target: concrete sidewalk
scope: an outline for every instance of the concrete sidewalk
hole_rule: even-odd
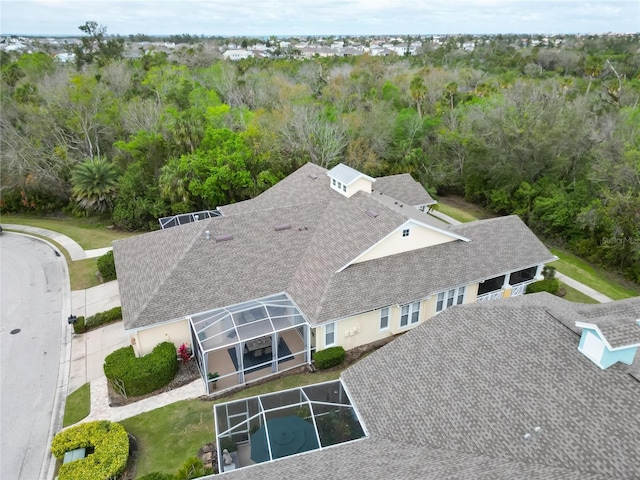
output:
[[[51,239],[63,247],[69,254],[73,261],[99,257],[112,249],[112,247],[107,247],[90,250],[84,250],[79,244],[69,237],[60,233],[53,231],[37,227],[15,224],[3,224],[3,228],[9,229],[41,236]]]
[[[117,279],[85,290],[77,290],[71,292],[72,308],[73,315],[87,317],[110,309],[120,305],[120,299]]]

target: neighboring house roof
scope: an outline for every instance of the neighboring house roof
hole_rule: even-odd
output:
[[[423,186],[414,180],[409,173],[389,176],[378,178],[373,186],[372,190],[376,192],[381,192],[386,195],[412,206],[431,205],[437,203],[426,191]]]
[[[453,307],[414,329],[345,370],[341,376],[369,435],[366,439],[231,472],[228,479],[260,478],[265,480],[303,477],[308,480],[325,478],[328,470],[334,478],[364,478],[441,479],[445,478],[554,479],[640,478],[640,419],[637,408],[640,395],[640,383],[618,365],[603,372],[577,350],[579,337],[555,318],[557,305],[560,314],[580,319],[593,311],[590,306],[570,303],[544,293],[487,303]],[[640,312],[640,297],[626,303],[627,307]]]
[[[601,333],[602,337],[612,349],[616,349],[633,346],[640,346],[640,320],[630,317],[612,317],[614,318],[601,319],[596,321],[580,322],[579,326],[583,327],[587,326],[596,329]]]
[[[385,195],[358,192],[348,198],[330,188],[325,169],[308,164],[253,200],[222,207],[223,216],[113,242],[125,328],[138,329],[204,311],[234,304],[280,292],[287,292],[313,325],[393,304],[414,301],[444,289],[475,282],[513,270],[539,264],[554,258],[518,217],[506,217],[451,227],[412,207],[399,205]],[[450,231],[472,241],[456,240],[443,244],[343,267],[410,219]],[[232,234],[233,240],[217,243],[215,236]],[[274,225],[291,225],[290,229],[275,231]],[[210,231],[211,240],[205,240],[205,231]],[[374,218],[366,213],[372,210],[378,213]]]

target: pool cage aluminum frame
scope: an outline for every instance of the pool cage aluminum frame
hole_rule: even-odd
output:
[[[273,295],[196,314],[189,317],[193,353],[208,395],[217,391],[217,382],[234,376],[238,378],[229,388],[247,383],[246,375],[253,371],[264,369],[267,373],[259,378],[311,363],[311,330],[308,322],[293,300],[284,292]],[[219,351],[226,351],[235,348],[236,368],[233,372],[226,372],[214,378],[209,378],[209,355]],[[266,337],[271,337],[271,359],[262,363],[245,366],[245,350],[247,343]],[[296,332],[302,340],[303,349],[279,353],[280,339],[286,332]],[[302,362],[281,370],[278,365],[290,357],[294,358],[302,354]]]
[[[368,437],[368,432],[356,407],[344,383],[339,379],[247,398],[219,404],[213,407],[218,458],[222,458],[224,440],[229,439],[234,443],[251,443],[251,434],[259,428],[265,428],[270,462],[276,459],[273,455],[269,433],[268,421],[274,418],[290,416],[301,416],[313,425],[318,448],[290,455],[294,456],[362,439]],[[361,434],[347,441],[328,443],[321,433],[319,426],[319,419],[336,411],[348,412],[361,429]]]

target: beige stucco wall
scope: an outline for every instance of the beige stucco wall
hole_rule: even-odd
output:
[[[348,350],[405,332],[427,321],[436,314],[437,293],[421,301],[419,319],[418,323],[402,328],[400,326],[400,319],[401,307],[395,305],[389,306],[389,328],[380,332],[380,309],[340,320],[335,322],[336,330],[335,345],[341,345]],[[477,296],[478,284],[466,285],[464,304],[475,303]],[[325,344],[325,325],[316,329],[315,339],[317,351],[328,347]]]
[[[132,337],[133,339],[132,343],[137,356],[142,356],[151,352],[155,346],[162,342],[168,341],[174,343],[178,347],[183,343],[191,344],[189,323],[187,319],[183,319],[175,322],[168,323],[136,332]]]
[[[401,227],[376,245],[354,263],[358,263],[391,255],[405,252],[453,241],[460,241],[450,236],[416,224],[412,224],[407,228],[411,229],[408,237],[402,237],[402,230],[408,227]]]
[[[372,182],[364,178],[360,178],[355,182],[347,187],[346,197],[350,197],[359,191],[363,191],[370,194],[372,186]]]

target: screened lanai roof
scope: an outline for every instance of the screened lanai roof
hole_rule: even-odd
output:
[[[214,407],[214,413],[217,436],[216,442],[220,450],[230,443],[234,445],[248,441],[250,450],[250,461],[246,460],[235,468],[269,461],[363,438],[366,434],[361,421],[341,380],[325,382],[219,404]]]
[[[307,323],[306,319],[296,305],[285,292],[231,306],[224,307],[192,315],[190,320],[202,352],[212,351],[238,343],[269,335]]]

